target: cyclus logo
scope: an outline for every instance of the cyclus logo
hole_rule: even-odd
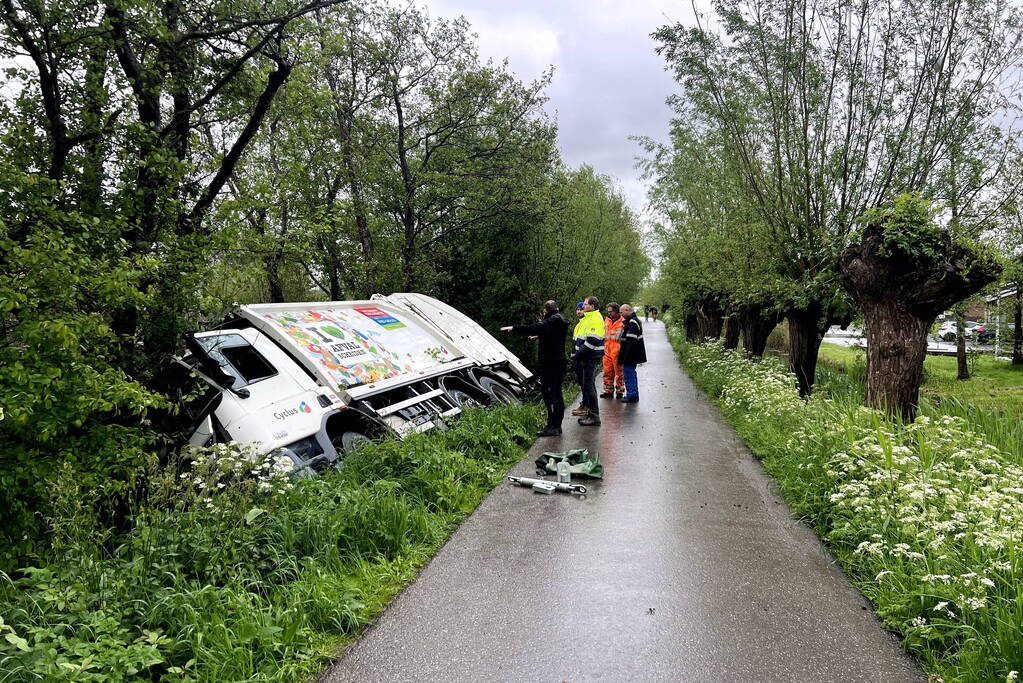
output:
[[[274,415],[275,419],[280,420],[288,419],[288,417],[302,413],[312,413],[312,408],[303,400],[298,407],[298,409],[286,408],[279,412],[275,412]]]

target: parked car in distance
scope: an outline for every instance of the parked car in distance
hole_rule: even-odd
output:
[[[935,336],[937,340],[949,342],[954,342],[957,338],[957,325],[955,320],[950,320],[943,323],[939,328]],[[979,323],[972,321],[966,321],[964,325],[964,335],[967,340],[977,338],[982,344],[986,341],[980,335],[986,335],[987,331],[985,327]],[[993,331],[990,337],[993,338]]]

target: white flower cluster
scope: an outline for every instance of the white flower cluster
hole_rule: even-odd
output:
[[[190,459],[189,467],[178,476],[200,497],[200,502],[210,509],[215,507],[214,493],[241,487],[254,487],[259,493],[272,494],[290,490],[293,486],[290,476],[294,464],[284,455],[271,456],[260,460],[252,449],[245,445],[231,442],[216,444],[200,448],[191,449],[187,454]]]
[[[800,409],[805,405],[799,396],[795,376],[773,359],[766,359],[752,364],[741,354],[733,350],[725,350],[719,341],[689,349],[686,365],[694,366],[701,372],[716,375],[724,381],[720,397],[724,409],[731,414],[745,413],[769,417]]]
[[[796,417],[801,427],[793,432],[784,450],[766,456],[784,461],[824,495],[830,527],[828,538],[838,546],[856,548],[847,560],[857,575],[870,577],[883,595],[902,593],[911,599],[899,602],[902,627],[909,633],[934,633],[936,629],[994,629],[993,624],[1014,622],[1023,576],[1023,560],[1017,550],[1023,546],[1023,465],[987,442],[960,417],[919,417],[910,425],[897,424],[869,408],[854,408],[820,397],[804,403],[796,394],[794,378],[772,361],[752,363],[715,345],[686,348],[686,365],[708,386],[719,386],[724,409],[753,424],[769,424],[780,415],[787,426]]]
[[[866,568],[883,569],[875,576],[920,596],[921,613],[907,620],[906,628],[928,634],[939,625],[926,615],[926,606],[947,625],[973,628],[978,622],[998,620],[1001,609],[1011,609],[1018,598],[1016,586],[1023,570],[1014,550],[1023,542],[1023,467],[972,432],[961,418],[946,416],[932,420],[922,416],[909,426],[897,426],[878,420],[872,426],[842,425],[852,441],[827,461],[826,473],[833,485],[830,499],[834,520],[832,539],[863,538],[854,551]]]

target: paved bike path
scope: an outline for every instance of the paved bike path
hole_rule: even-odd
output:
[[[600,451],[606,474],[584,497],[535,494],[528,489],[504,485],[495,490],[463,524],[416,581],[393,602],[377,622],[322,679],[329,682],[360,681],[924,681],[918,667],[881,628],[865,599],[853,588],[809,528],[793,519],[756,461],[721,416],[678,367],[660,322],[644,325],[649,362],[639,368],[640,404],[602,401],[602,427],[583,428],[567,415],[563,437],[539,440],[512,473],[534,477],[532,459],[543,451],[585,447]]]

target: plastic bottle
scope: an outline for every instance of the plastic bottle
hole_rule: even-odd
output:
[[[569,463],[563,460],[557,464],[557,481],[560,483],[569,483],[571,480],[571,471]]]

